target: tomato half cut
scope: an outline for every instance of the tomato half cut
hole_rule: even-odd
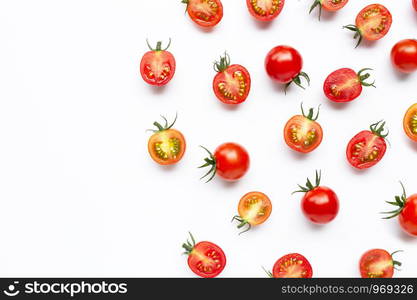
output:
[[[221,0],[182,0],[182,4],[183,3],[187,4],[187,11],[189,15],[193,22],[200,26],[205,27],[213,27],[218,24],[221,20],[223,16],[223,6]]]
[[[213,278],[217,276],[222,272],[226,265],[226,257],[222,249],[214,243],[206,241],[203,241],[196,244],[194,237],[190,233],[191,241],[187,240],[188,241],[181,246],[185,249],[185,252],[188,256],[188,264],[191,270],[197,275],[204,278]]]
[[[403,120],[403,127],[406,134],[409,138],[415,142],[417,142],[417,102],[410,107],[409,108],[406,113]]]
[[[400,251],[397,251],[391,254],[385,250],[381,249],[373,249],[364,253],[361,258],[359,264],[360,273],[362,278],[392,278],[394,273],[394,268],[397,266],[401,266],[401,263],[393,259],[393,255]]]
[[[309,262],[303,255],[296,253],[292,253],[284,256],[279,259],[274,265],[272,274],[274,278],[311,278],[313,274],[312,268]]]
[[[328,11],[336,11],[341,9],[347,4],[349,0],[314,0],[309,12],[310,14],[317,6],[319,9],[319,20],[321,19],[321,15],[322,11],[323,8]]]
[[[254,18],[260,21],[270,21],[276,18],[281,12],[285,4],[285,0],[246,0],[247,6],[250,13]]]

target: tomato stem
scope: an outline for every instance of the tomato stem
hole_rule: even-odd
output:
[[[262,268],[267,275],[271,278],[273,278],[273,276],[272,272],[267,270],[262,266]]]
[[[204,149],[209,155],[209,157],[207,157],[204,159],[205,163],[197,168],[204,168],[210,166],[210,168],[208,172],[203,176],[200,179],[200,180],[210,175],[211,173],[211,175],[207,181],[205,182],[207,183],[213,179],[217,172],[216,160],[212,153],[206,148],[205,147],[200,145],[200,147]]]
[[[386,123],[385,121],[381,120],[382,121],[378,121],[378,122],[371,125],[370,124],[370,129],[372,132],[374,134],[380,137],[385,139],[389,134],[389,132],[387,129],[387,133],[383,134],[383,132],[385,129],[384,127]]]
[[[236,227],[239,229],[247,225],[247,229],[244,229],[246,230],[240,232],[239,235],[240,235],[250,230],[251,228],[251,224],[246,220],[245,220],[239,216],[235,216],[232,218],[232,222],[236,220],[237,221],[241,223]]]
[[[373,84],[375,84],[375,79],[372,83],[368,83],[364,81],[370,77],[370,76],[369,72],[362,75],[363,72],[371,70],[372,71],[374,70],[370,68],[362,68],[357,74],[359,79],[361,83],[361,85],[368,87],[371,86],[375,88],[377,87]]]
[[[147,38],[146,40],[147,44],[150,50],[153,51],[165,51],[170,47],[171,43],[171,38],[169,38],[169,42],[166,48],[162,49],[162,41],[158,41],[157,44],[155,48],[152,48],[152,47],[149,42]]]
[[[322,8],[322,0],[315,0],[311,7],[309,11],[309,14],[311,14],[314,9],[318,6],[319,8],[319,13],[318,17],[319,21],[321,20]]]
[[[321,104],[319,105],[317,109],[317,113],[315,117],[314,116],[314,108],[310,108],[309,111],[308,115],[305,114],[303,106],[303,103],[301,103],[301,107],[302,115],[308,119],[312,121],[316,121],[318,118],[319,117]]]
[[[305,187],[298,184],[298,186],[300,189],[293,192],[292,194],[294,194],[299,192],[306,193],[320,186],[321,178],[321,170],[319,171],[316,170],[315,175],[315,185],[312,184],[309,178],[307,178],[306,186]]]
[[[187,239],[185,244],[184,242],[182,246],[186,251],[182,254],[190,255],[195,246],[196,243],[194,238],[190,231],[189,234],[191,238],[191,242]]]
[[[156,128],[157,126],[157,130],[153,129],[149,129],[146,131],[151,131],[155,133],[170,129],[173,127],[177,120],[178,114],[177,112],[174,121],[170,124],[169,124],[167,119],[165,116],[161,115],[164,121],[164,125],[162,126],[159,122],[155,121],[153,124]]]
[[[401,270],[397,268],[397,266],[400,267],[402,266],[402,263],[400,261],[394,260],[393,255],[397,254],[395,253],[403,252],[403,250],[396,250],[398,251],[393,251],[395,252],[391,253],[391,257],[393,262],[394,268],[395,270],[399,271]]]
[[[358,41],[355,47],[356,49],[359,46],[363,39],[363,36],[359,28],[355,25],[350,24],[350,25],[343,26],[342,28],[350,30],[355,32],[354,39],[358,39]]]
[[[230,65],[230,57],[226,51],[224,54],[224,56],[220,56],[220,61],[215,61],[213,66],[215,71],[218,72],[222,72],[227,69]]]
[[[310,84],[310,78],[307,73],[303,72],[301,72],[296,76],[288,83],[286,85],[284,90],[285,94],[289,86],[294,82],[295,84],[303,89],[305,89],[305,88],[301,83],[301,77],[305,78],[309,86]]]
[[[400,196],[395,196],[395,201],[385,201],[386,203],[399,207],[395,210],[386,212],[381,212],[381,214],[389,214],[389,216],[382,218],[385,219],[390,219],[395,217],[399,215],[402,211],[405,205],[407,197],[406,194],[405,188],[402,182],[400,180],[400,182],[402,189],[402,195]]]

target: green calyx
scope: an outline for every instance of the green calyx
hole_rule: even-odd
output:
[[[305,186],[298,185],[298,186],[300,189],[293,192],[292,194],[298,193],[299,192],[306,193],[320,186],[321,176],[321,171],[317,171],[316,169],[315,176],[315,185],[312,184],[309,178],[307,178],[307,181]]]
[[[199,147],[203,148],[209,155],[209,157],[207,157],[204,159],[205,163],[197,168],[201,168],[210,167],[209,171],[203,176],[199,179],[201,179],[205,178],[209,176],[209,179],[205,182],[207,183],[213,179],[216,174],[217,171],[216,160],[212,153],[206,148],[202,146]]]
[[[295,83],[295,84],[303,89],[305,89],[305,88],[301,83],[301,78],[304,78],[307,82],[308,85],[310,85],[310,79],[307,73],[303,72],[300,72],[298,75],[293,78],[290,82],[286,84],[286,85],[284,90],[286,94],[286,92],[288,88],[291,84],[291,83]]]
[[[247,228],[239,233],[239,235],[240,235],[250,230],[251,229],[251,225],[250,223],[239,216],[235,216],[232,218],[232,222],[236,220],[236,221],[240,222],[239,223],[237,227],[239,229],[244,228],[242,227],[247,226]]]
[[[398,251],[393,251],[395,252],[391,253],[391,257],[393,262],[394,269],[398,271],[400,271],[399,267],[398,269],[397,266],[400,267],[401,267],[402,263],[394,259],[393,257],[396,253],[403,252],[403,250],[396,250]]]
[[[319,7],[319,14],[318,18],[320,22],[322,11],[322,0],[314,0],[314,2],[310,8],[309,13],[310,14],[311,14],[313,10],[317,7]]]
[[[374,134],[382,138],[386,138],[389,134],[389,132],[390,131],[386,130],[386,133],[382,133],[385,131],[385,126],[386,122],[382,120],[378,122],[371,125],[370,124],[370,129],[372,132]]]
[[[314,108],[310,108],[307,115],[306,115],[303,107],[303,103],[301,103],[301,107],[302,115],[306,118],[312,121],[316,121],[318,119],[320,112],[320,107],[321,105],[318,106],[316,115],[314,117]]]
[[[215,61],[213,66],[215,71],[218,72],[222,72],[227,69],[230,65],[230,56],[225,51],[224,56],[220,56],[220,60],[219,61]]]
[[[157,129],[148,129],[148,131],[150,131],[155,132],[153,133],[159,132],[170,129],[173,127],[176,122],[178,116],[177,113],[174,120],[170,125],[168,122],[167,118],[161,115],[164,121],[164,125],[162,125],[158,122],[155,121],[153,124]]]
[[[390,211],[385,212],[381,212],[381,214],[386,214],[389,216],[382,218],[385,219],[390,219],[395,217],[399,215],[402,211],[405,205],[406,201],[407,198],[405,188],[401,181],[400,183],[402,188],[402,195],[400,196],[395,196],[395,201],[384,201],[387,203],[391,205],[393,205],[397,207],[397,209]]]
[[[153,49],[148,40],[148,38],[146,41],[148,46],[151,51],[164,51],[168,49],[170,47],[171,43],[171,38],[169,38],[169,42],[166,48],[162,49],[162,41],[158,41],[156,47],[154,48]]]
[[[190,255],[194,248],[196,243],[194,238],[190,231],[189,233],[191,240],[191,242],[187,239],[186,243],[183,243],[182,247],[186,250],[185,251],[183,254]]]
[[[363,36],[360,30],[356,25],[351,24],[349,25],[344,26],[341,28],[347,29],[351,31],[355,32],[354,39],[358,39],[358,41],[355,47],[356,49],[359,46],[363,39]]]
[[[268,276],[268,277],[273,278],[273,275],[271,271],[267,270],[262,266],[262,268],[264,271]]]
[[[374,69],[368,68],[363,68],[365,69],[361,69],[357,74],[360,81],[361,85],[368,87],[371,86],[375,88],[376,88],[375,83],[375,81],[371,82],[373,83],[368,83],[364,80],[367,80],[371,75],[369,73],[361,74],[367,71],[371,71]]]

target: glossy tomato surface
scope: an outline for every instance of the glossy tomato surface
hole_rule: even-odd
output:
[[[175,59],[173,55],[169,52],[165,50],[153,50],[144,54],[141,61],[140,66],[140,73],[142,77],[145,82],[151,85],[160,86],[166,85],[173,77],[175,73],[176,65]]]
[[[339,10],[345,6],[348,2],[350,0],[322,0],[322,2],[321,4],[323,8],[329,11],[335,11]]]
[[[299,52],[295,49],[289,46],[277,46],[270,51],[267,55],[265,62],[265,67],[268,75],[273,79],[280,83],[286,84],[292,81],[296,76],[300,74],[303,64],[303,60]]]
[[[292,253],[284,256],[279,259],[274,265],[272,273],[274,278],[311,278],[313,274],[312,268],[309,262],[303,255],[296,253]]]
[[[417,11],[417,0],[412,0],[412,3],[415,10]]]
[[[379,162],[383,157],[386,151],[386,144],[385,139],[379,136],[368,130],[364,130],[359,133],[352,138],[347,147],[346,153],[349,163],[354,167],[360,169],[364,169],[369,168],[373,166]]]
[[[381,249],[372,249],[363,254],[361,258],[359,263],[360,273],[362,278],[392,278],[394,271],[394,263],[391,254],[385,250]]]
[[[407,39],[397,42],[392,49],[391,54],[391,59],[392,63],[396,69],[404,73],[409,73],[413,72],[417,70],[417,40],[413,39]]]
[[[223,71],[217,73],[213,81],[213,89],[217,98],[222,102],[228,104],[238,104],[244,102],[247,98],[250,91],[251,85],[251,80],[250,75],[246,68],[240,65],[235,64],[229,66]]]
[[[216,163],[217,174],[221,177],[226,180],[233,181],[237,180],[244,176],[248,170],[250,165],[250,161],[248,152],[243,147],[238,144],[234,143],[226,143],[219,146],[215,151],[214,156]]]
[[[337,215],[339,210],[339,201],[337,196],[335,192],[331,189],[323,186],[319,186],[310,191],[306,192],[302,200],[301,205],[302,210],[305,216],[312,222],[318,224],[324,224],[328,223],[334,219]]]
[[[413,236],[417,236],[417,194],[414,194],[407,198],[406,202],[400,214],[399,215],[399,222],[404,231]]]
[[[261,192],[249,192],[241,198],[238,206],[238,210],[240,218],[250,224],[255,226],[264,223],[269,217],[271,213],[272,209],[272,204],[268,196]]]
[[[222,249],[214,243],[204,241],[196,244],[191,252],[188,257],[188,264],[191,270],[197,275],[204,278],[213,278],[217,276],[222,272],[225,267],[226,263],[226,257]]]
[[[417,103],[415,103],[408,109],[404,117],[403,122],[403,127],[406,134],[409,138],[415,142],[417,142]]]
[[[220,22],[223,17],[223,6],[221,0],[186,0],[185,2],[187,5],[187,11],[190,17],[194,22],[200,26],[205,27],[212,27],[216,25]]]
[[[246,0],[247,6],[250,13],[254,18],[260,21],[270,21],[276,18],[281,12],[285,4],[285,0]]]
[[[357,73],[353,70],[349,68],[342,68],[331,73],[326,79],[324,83],[323,88],[325,94],[328,99],[335,102],[349,102],[357,98],[362,92],[362,85],[359,77]]]
[[[175,129],[166,129],[168,130],[159,131],[153,134],[150,138],[148,142],[148,150],[150,155],[153,160],[159,164],[164,165],[169,165],[174,164],[180,161],[185,153],[186,147],[186,142],[184,137],[181,132]]]
[[[384,6],[380,4],[371,4],[362,9],[359,13],[356,18],[356,26],[359,30],[361,34],[365,39],[370,40],[378,40],[384,37],[388,32],[391,26],[392,22],[392,16],[389,10]]]
[[[289,120],[286,124],[284,128],[284,139],[287,145],[292,149],[298,152],[303,153],[308,153],[312,151],[318,147],[321,143],[323,138],[323,131],[319,123],[315,121],[311,120],[306,117],[302,115],[296,115]]]

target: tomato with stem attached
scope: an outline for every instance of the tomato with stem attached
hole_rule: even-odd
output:
[[[306,72],[302,71],[303,64],[303,60],[301,55],[295,48],[288,46],[283,45],[272,48],[267,55],[265,61],[265,65],[266,71],[270,78],[278,82],[278,83],[285,84],[285,92],[292,82],[304,89],[303,85],[301,83],[301,77],[305,78],[310,85],[310,79]]]
[[[338,213],[339,209],[339,200],[336,194],[333,190],[329,188],[324,186],[320,186],[321,176],[321,172],[316,171],[315,185],[313,185],[307,177],[306,187],[299,185],[300,190],[293,192],[293,194],[299,192],[304,193],[301,204],[302,211],[306,218],[312,222],[318,224],[325,224],[330,222],[335,219]]]
[[[204,278],[213,278],[218,276],[222,272],[225,267],[226,263],[226,257],[222,249],[214,243],[206,241],[203,241],[196,244],[196,242],[192,234],[190,232],[191,242],[188,239],[182,246],[185,250],[184,254],[188,255],[188,264],[191,270],[197,275]]]
[[[146,52],[143,56],[141,60],[140,67],[140,73],[142,77],[145,82],[151,85],[158,86],[162,86],[167,84],[173,77],[175,73],[176,66],[176,62],[174,56],[167,50],[171,43],[171,38],[167,47],[162,50],[162,42],[160,41],[157,42],[157,46],[154,48],[151,47],[148,41],[147,42],[150,51]]]
[[[400,225],[405,232],[412,236],[417,236],[417,194],[414,194],[408,197],[407,197],[404,185],[400,182],[402,189],[402,196],[395,196],[395,201],[385,201],[389,204],[396,206],[395,210],[387,212],[382,213],[390,215],[383,219],[390,219],[398,216],[398,218]]]
[[[217,73],[213,81],[213,89],[216,96],[221,102],[228,104],[238,104],[243,102],[247,99],[251,86],[251,80],[250,75],[246,68],[238,64],[230,65],[230,57],[226,52],[225,55],[220,57],[220,61],[214,63],[214,69]]]
[[[402,40],[395,44],[391,51],[391,61],[394,67],[399,71],[405,73],[411,73],[417,70],[417,39],[406,39]]]
[[[221,21],[223,17],[223,6],[221,0],[182,0],[182,3],[186,4],[187,8],[186,10],[193,22],[200,26],[205,27],[213,27],[217,25]]]
[[[330,11],[333,12],[341,9],[347,4],[349,0],[314,0],[309,12],[311,15],[311,13],[317,6],[319,9],[319,21],[321,18],[322,11],[323,7],[326,11]]]
[[[375,87],[375,80],[371,84],[365,81],[370,77],[369,73],[362,74],[365,72],[373,69],[367,68],[362,69],[357,73],[353,70],[349,68],[343,68],[335,71],[330,74],[326,79],[324,83],[323,88],[325,94],[328,99],[335,102],[349,102],[359,97],[362,92],[362,86],[370,87],[369,86]]]
[[[285,0],[246,0],[247,6],[250,13],[254,18],[260,21],[270,21],[276,18],[281,12],[285,4]]]
[[[369,168],[375,165],[382,159],[385,154],[386,150],[386,143],[385,139],[388,135],[388,132],[384,134],[385,128],[385,121],[380,121],[370,126],[370,130],[365,130],[360,132],[352,138],[348,144],[346,151],[347,160],[352,166],[358,169],[364,169]]]
[[[272,204],[268,196],[261,192],[249,192],[242,197],[239,202],[238,209],[239,215],[233,217],[232,221],[235,220],[239,222],[238,229],[242,228],[247,225],[247,229],[239,233],[241,234],[250,230],[252,226],[257,226],[265,222],[269,217],[271,213],[272,209]]]
[[[362,9],[359,13],[356,18],[355,25],[347,25],[343,27],[355,32],[354,39],[358,39],[356,46],[357,48],[365,37],[366,40],[373,41],[378,40],[384,37],[388,32],[391,26],[392,22],[392,16],[389,10],[384,6],[380,4],[371,4]]]
[[[270,278],[312,278],[313,272],[311,265],[307,259],[303,255],[296,253],[291,253],[284,256],[277,260],[273,267],[273,272],[267,271],[266,272]]]
[[[170,165],[178,163],[182,158],[185,152],[186,148],[186,142],[184,137],[181,132],[177,130],[172,128],[175,123],[177,119],[177,115],[174,120],[169,126],[167,119],[162,116],[165,122],[164,126],[157,122],[154,122],[154,126],[158,129],[154,130],[149,130],[155,133],[149,138],[148,145],[148,150],[151,157],[154,161],[161,165]]]
[[[287,145],[292,149],[298,152],[303,153],[308,153],[312,151],[318,147],[321,143],[323,138],[323,131],[320,125],[317,121],[319,114],[319,108],[316,115],[314,117],[314,109],[310,107],[308,115],[304,113],[303,105],[301,104],[302,115],[297,115],[292,117],[286,124],[284,128],[284,139]]]
[[[412,141],[417,142],[417,102],[410,107],[409,108],[406,113],[403,120],[403,127],[406,134]]]
[[[395,267],[403,265],[398,261],[394,260],[393,257],[396,253],[401,252],[401,250],[390,253],[385,250],[381,249],[373,249],[364,253],[361,258],[359,263],[359,267],[360,273],[362,278],[392,278],[394,273],[394,269],[399,270]]]

